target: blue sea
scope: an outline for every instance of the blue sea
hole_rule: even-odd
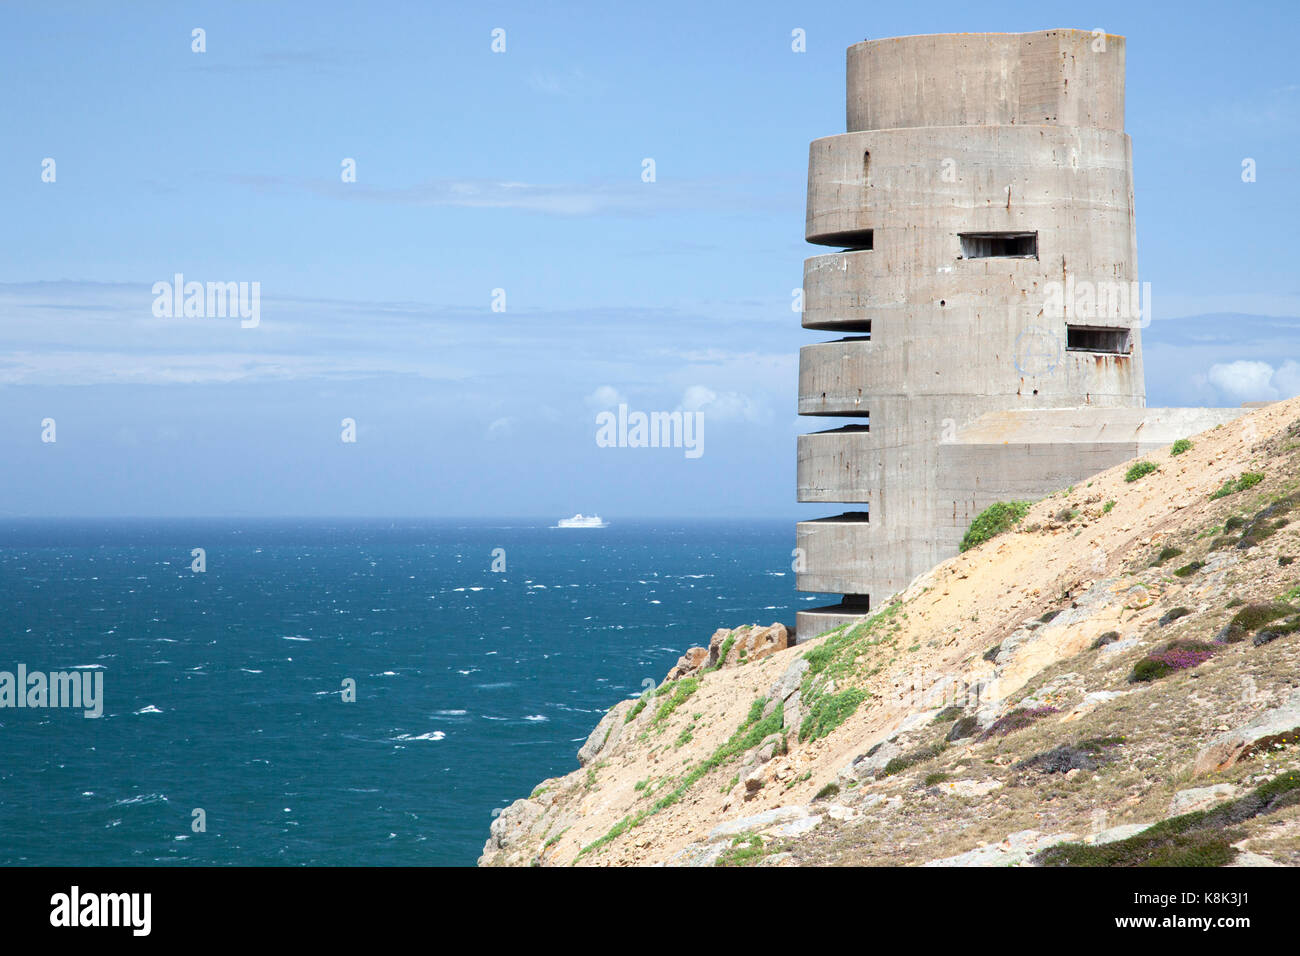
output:
[[[607,708],[661,678],[688,646],[705,643],[717,627],[756,622],[793,624],[795,610],[829,598],[796,593],[791,565],[794,522],[614,523],[603,529],[554,529],[544,521],[6,521],[0,524],[0,671],[96,670],[103,674],[104,716],[94,720],[73,709],[0,709],[0,865],[473,865],[495,812],[546,778],[576,769],[575,752]],[[191,570],[195,548],[204,548],[206,571]],[[343,700],[346,679],[355,681],[356,701]],[[207,830],[194,832],[195,810],[202,810]]]

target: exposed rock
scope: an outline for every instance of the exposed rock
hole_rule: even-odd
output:
[[[714,632],[710,640],[708,648],[708,667],[718,667],[721,655],[721,649],[726,640],[732,633],[732,629],[720,628]]]
[[[769,832],[774,836],[785,837],[798,837],[810,832],[822,823],[823,818],[821,815],[811,814],[772,828]]]
[[[767,695],[768,699],[784,701],[800,689],[804,675],[810,667],[809,661],[802,657],[798,657],[787,668],[780,678],[770,688]]]
[[[634,701],[630,700],[621,701],[608,711],[595,728],[576,755],[580,765],[584,767],[598,757],[601,753],[613,748],[622,732],[628,710],[633,706]]]
[[[1300,735],[1300,692],[1296,692],[1284,705],[1265,712],[1244,726],[1221,735],[1200,751],[1196,759],[1193,770],[1194,776],[1227,769],[1244,757],[1283,739],[1294,740]]]
[[[702,647],[690,647],[674,666],[667,674],[665,680],[672,681],[693,674],[707,665],[710,655],[710,650]]]
[[[997,780],[990,779],[981,781],[965,780],[938,783],[938,788],[943,792],[966,798],[975,798],[984,796],[993,791],[1003,787],[1003,783]]]
[[[496,854],[506,851],[515,850],[523,844],[535,825],[547,810],[540,802],[529,799],[520,799],[511,804],[499,813],[490,825],[489,836],[479,861],[481,865],[488,861]],[[523,862],[508,857],[506,862]]]
[[[860,755],[838,773],[837,777],[843,784],[877,778],[890,761],[903,754],[903,748],[891,741],[884,741],[870,749],[867,753]]]
[[[1177,816],[1212,806],[1236,796],[1236,788],[1228,784],[1218,784],[1211,786],[1180,791],[1175,794],[1169,808],[1169,816]]]
[[[726,664],[743,661],[748,664],[760,660],[789,646],[789,637],[786,627],[778,622],[764,628],[756,625],[745,628],[738,628],[732,632],[736,637]]]
[[[673,866],[698,867],[710,867],[714,865],[728,847],[725,843],[691,843],[675,854],[671,861]]]
[[[1105,829],[1084,839],[1083,842],[1095,845],[1101,845],[1127,839],[1144,831],[1150,827],[1152,823],[1137,823],[1135,824],[1125,824]]]
[[[1001,843],[985,845],[959,855],[925,863],[925,867],[961,867],[1020,866],[1027,865],[1032,857],[1041,850],[1058,843],[1074,841],[1076,837],[1071,833],[1046,836],[1034,830],[1026,830],[1010,834]]]
[[[800,805],[792,805],[773,809],[754,815],[731,820],[717,826],[711,830],[708,836],[709,841],[738,836],[744,833],[764,831],[776,825],[806,818],[815,815],[811,807]]]

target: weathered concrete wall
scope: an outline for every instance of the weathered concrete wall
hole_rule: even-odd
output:
[[[1029,34],[949,35],[871,41],[849,48],[848,61],[848,132],[814,141],[810,149],[806,237],[810,242],[852,248],[809,258],[805,265],[803,326],[844,336],[801,349],[798,413],[827,417],[829,426],[870,422],[870,430],[831,430],[803,436],[798,441],[798,500],[866,505],[870,521],[831,517],[797,526],[806,569],[796,576],[801,590],[869,595],[879,602],[954,552],[976,505],[1027,483],[1046,493],[1131,456],[1138,445],[1104,438],[1044,453],[1050,442],[1023,442],[1025,460],[1041,460],[1032,477],[1004,485],[1009,454],[957,439],[966,427],[990,412],[1032,413],[1061,408],[1141,410],[1145,403],[1139,306],[1071,317],[1059,306],[1063,286],[1128,292],[1138,278],[1130,141],[1124,131],[1124,42],[1108,36],[1101,52],[1089,32],[1062,30]],[[1035,255],[973,259],[963,254],[963,233],[1026,233],[1036,237]],[[1069,324],[1126,330],[1128,347],[1115,354],[1069,349]]]
[[[1124,126],[1125,86],[1125,38],[1104,34],[1104,52],[1091,31],[1062,29],[1020,34],[943,34],[868,41],[849,47],[847,59],[847,129],[851,131],[922,126],[955,126],[1055,125],[1122,130]]]

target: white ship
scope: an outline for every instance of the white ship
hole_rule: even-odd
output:
[[[600,528],[608,526],[598,515],[585,516],[580,513],[568,518],[559,520],[556,527],[561,528]]]

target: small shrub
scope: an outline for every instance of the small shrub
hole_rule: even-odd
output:
[[[882,771],[882,776],[891,776],[902,772],[917,764],[936,757],[943,753],[947,748],[947,742],[938,742],[914,750],[893,759],[886,764]]]
[[[1238,852],[1232,845],[1245,835],[1235,826],[1255,817],[1275,812],[1300,802],[1300,774],[1288,772],[1261,785],[1245,796],[1207,809],[1164,820],[1130,838],[1100,845],[1065,843],[1050,847],[1034,856],[1033,862],[1043,866],[1181,866],[1222,866],[1232,861]]]
[[[1188,577],[1205,567],[1205,562],[1199,561],[1194,561],[1184,566],[1179,568],[1173,572],[1176,577]]]
[[[1238,530],[1245,526],[1247,522],[1245,518],[1241,516],[1231,516],[1225,523],[1224,530],[1230,532]]]
[[[837,783],[832,782],[827,784],[820,789],[814,797],[815,801],[829,798],[838,795],[841,789]]]
[[[1159,626],[1166,626],[1174,621],[1193,613],[1190,609],[1184,606],[1180,606],[1174,608],[1162,615],[1158,622]]]
[[[1297,608],[1283,601],[1266,603],[1253,603],[1243,606],[1215,637],[1216,642],[1222,644],[1237,643],[1245,639],[1249,633],[1275,621],[1295,613]]]
[[[1011,733],[1028,727],[1040,719],[1059,712],[1057,708],[1049,706],[1035,708],[1018,708],[998,719],[981,735],[980,740],[986,740],[996,736],[1006,736]]]
[[[966,716],[961,718],[953,725],[945,739],[950,742],[975,736],[981,731],[977,718],[973,716]]]
[[[1198,666],[1211,658],[1214,652],[1213,645],[1191,640],[1181,640],[1172,642],[1164,648],[1151,654],[1136,664],[1129,678],[1130,683],[1147,682],[1157,680],[1177,671],[1189,669]]]
[[[1252,640],[1254,647],[1262,646],[1277,639],[1300,631],[1300,616],[1296,616],[1280,624],[1268,626],[1257,633]]]
[[[955,705],[951,705],[941,710],[936,716],[932,722],[937,724],[954,721],[962,715],[963,711],[962,707]]]
[[[1158,470],[1158,465],[1147,461],[1140,461],[1131,466],[1125,475],[1124,480],[1129,483],[1133,483],[1150,474]]]
[[[639,715],[645,709],[647,702],[644,696],[638,700],[637,703],[630,709],[625,717],[625,724],[629,723]]]
[[[1047,612],[1040,616],[1039,621],[1043,624],[1049,623],[1057,617],[1062,612],[1059,610],[1053,610]]]
[[[1166,561],[1176,557],[1181,556],[1184,552],[1183,550],[1172,546],[1167,546],[1158,554],[1152,565],[1153,567],[1161,565]]]
[[[1115,642],[1119,640],[1120,636],[1119,632],[1113,630],[1104,633],[1097,638],[1091,647],[1092,650],[1097,650],[1104,646]]]
[[[1217,500],[1239,492],[1247,490],[1263,481],[1265,476],[1261,473],[1246,472],[1237,479],[1228,481],[1220,488],[1210,495],[1210,500]]]
[[[983,655],[983,660],[991,662],[995,661],[997,656],[1001,650],[1002,644],[1000,641],[998,644],[988,649]]]
[[[950,779],[950,774],[943,772],[934,772],[926,776],[923,782],[924,786],[929,787],[934,786]]]
[[[959,550],[965,552],[992,538],[1009,530],[1023,520],[1032,503],[1028,501],[1014,501],[997,502],[987,508],[975,518],[962,540]]]
[[[1180,439],[1172,444],[1170,452],[1171,456],[1177,456],[1182,454],[1189,450],[1193,447],[1193,443],[1189,439]]]
[[[1103,507],[1103,513],[1107,514],[1113,509],[1116,504],[1116,500],[1108,500]]]

